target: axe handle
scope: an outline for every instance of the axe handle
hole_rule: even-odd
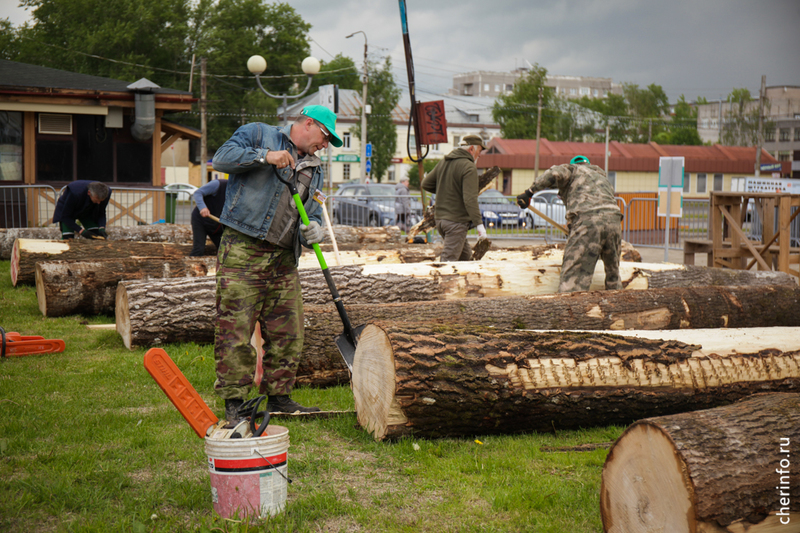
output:
[[[218,223],[220,222],[219,218],[211,214],[209,214],[208,217],[209,218]]]
[[[559,224],[549,217],[540,211],[535,208],[530,204],[528,207],[529,210],[543,218],[543,219],[559,229],[567,235],[569,234],[568,230],[563,226]]]

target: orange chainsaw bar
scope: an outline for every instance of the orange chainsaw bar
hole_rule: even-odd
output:
[[[144,366],[153,378],[200,438],[205,438],[210,428],[218,422],[217,418],[165,351],[160,348],[152,348],[144,355]]]
[[[56,353],[63,352],[65,348],[65,344],[63,340],[49,339],[45,339],[41,336],[23,336],[16,332],[10,332],[5,334],[5,347],[4,356],[16,357],[47,353]]]

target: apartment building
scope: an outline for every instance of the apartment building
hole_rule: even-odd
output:
[[[450,95],[489,97],[495,98],[498,96],[511,93],[518,79],[530,71],[526,68],[521,68],[508,72],[477,71],[459,74],[453,77],[453,86],[449,91]],[[545,81],[545,86],[554,88],[557,95],[569,98],[579,98],[586,96],[593,98],[603,98],[610,94],[623,94],[621,85],[613,83],[612,78],[603,78],[576,76],[548,75]]]

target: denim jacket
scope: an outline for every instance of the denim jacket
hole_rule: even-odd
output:
[[[291,123],[282,129],[262,123],[249,123],[237,129],[230,139],[221,146],[213,157],[213,169],[229,174],[224,207],[220,219],[221,223],[254,238],[264,239],[274,218],[281,194],[286,186],[276,178],[276,172],[287,181],[293,181],[293,169],[289,167],[278,169],[272,165],[262,165],[256,161],[267,156],[269,150],[288,150],[297,161],[297,149],[290,140]],[[304,204],[309,219],[321,223],[321,205],[313,199],[314,190],[323,188],[324,179],[321,167],[314,167],[308,198]],[[301,244],[310,248],[299,229],[296,233],[294,250],[295,260],[299,262]]]

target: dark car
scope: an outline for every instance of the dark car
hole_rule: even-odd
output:
[[[483,222],[486,229],[495,228],[525,228],[528,224],[528,219],[525,214],[514,201],[504,196],[501,192],[496,189],[488,189],[478,196],[478,200]]]
[[[332,197],[332,216],[334,224],[357,226],[387,226],[395,224],[395,184],[372,184],[348,183],[340,186]],[[420,219],[422,212],[422,207],[420,201],[412,197],[410,221],[412,225]]]

